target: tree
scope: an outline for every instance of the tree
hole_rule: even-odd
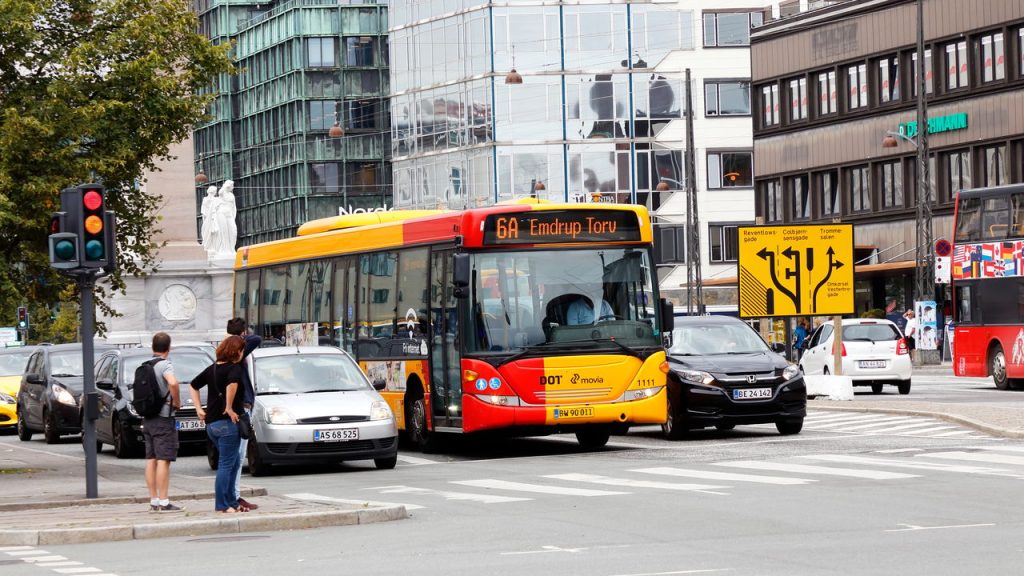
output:
[[[108,188],[108,206],[118,214],[118,269],[109,279],[110,290],[124,292],[124,274],[138,275],[152,268],[157,245],[152,241],[159,199],[139,187],[145,170],[156,170],[156,163],[169,158],[169,146],[188,137],[193,125],[203,120],[213,96],[208,89],[218,75],[231,72],[230,45],[215,45],[199,32],[199,21],[186,0],[0,0],[0,259],[0,310],[12,310],[18,301],[53,304],[71,280],[54,272],[48,265],[47,239],[50,213],[60,208],[60,189],[97,180]],[[110,292],[98,287],[97,302],[108,315]]]

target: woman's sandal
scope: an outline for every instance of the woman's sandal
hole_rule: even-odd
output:
[[[234,508],[227,508],[229,509],[222,510],[218,510],[215,512],[220,513],[235,513],[239,512],[239,510]]]

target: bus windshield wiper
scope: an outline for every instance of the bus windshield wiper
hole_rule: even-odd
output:
[[[628,354],[642,360],[644,359],[642,355],[635,349],[620,342],[612,338],[593,339],[592,341],[597,342],[610,342],[616,345],[622,350]]]

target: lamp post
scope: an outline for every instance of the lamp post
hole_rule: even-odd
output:
[[[702,289],[700,240],[700,227],[697,206],[696,191],[688,184],[666,177],[661,177],[656,189],[659,193],[670,190],[669,184],[673,184],[685,190],[686,196],[686,247],[687,285],[687,315],[704,315],[704,305]]]

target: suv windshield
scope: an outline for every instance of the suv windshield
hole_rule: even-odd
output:
[[[356,364],[347,357],[340,354],[290,354],[251,358],[254,363],[253,385],[257,394],[283,394],[367,390],[371,388]]]
[[[894,341],[899,339],[900,335],[897,329],[891,324],[853,324],[855,325],[843,326],[843,340],[852,341],[856,340],[867,341]]]
[[[734,323],[706,323],[687,323],[673,329],[672,345],[667,353],[681,355],[705,355],[758,353],[771,351],[757,333],[745,323],[738,321]]]
[[[470,315],[465,339],[467,352],[519,352],[532,347],[551,343],[589,341],[609,339],[629,347],[653,347],[661,344],[653,310],[656,306],[652,281],[652,265],[645,250],[629,249],[592,249],[567,251],[563,249],[493,253],[477,253],[472,255],[472,291],[470,297]]]

